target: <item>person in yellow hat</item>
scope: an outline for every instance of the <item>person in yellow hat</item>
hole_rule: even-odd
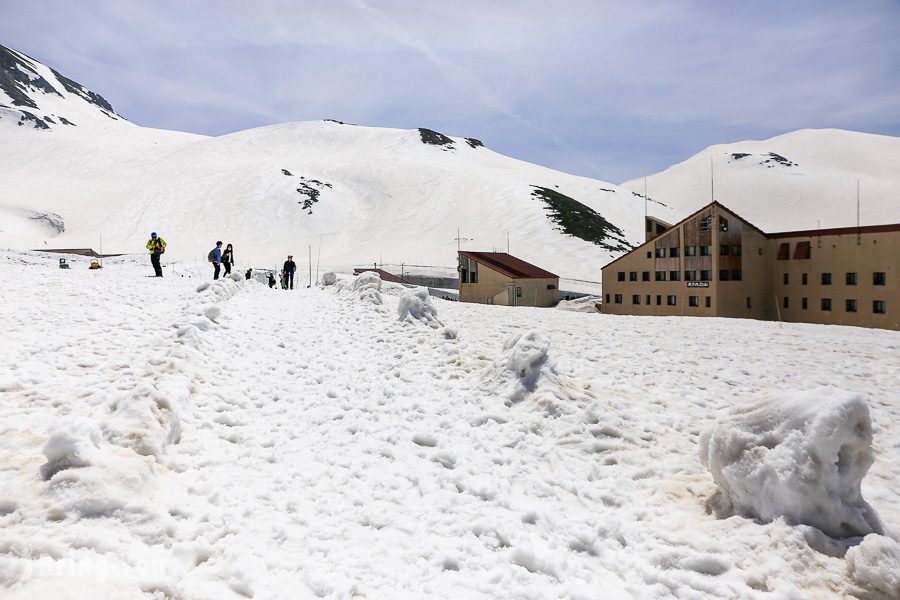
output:
[[[154,269],[156,277],[163,277],[160,261],[160,257],[165,251],[166,247],[166,243],[164,239],[158,236],[156,232],[152,232],[151,236],[146,245],[146,247],[150,253],[152,265]]]

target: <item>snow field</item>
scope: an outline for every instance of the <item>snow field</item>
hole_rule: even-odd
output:
[[[2,472],[0,492],[0,581],[9,597],[81,597],[101,590],[116,598],[807,598],[889,597],[896,588],[897,526],[900,521],[897,361],[900,339],[897,332],[717,319],[612,317],[563,311],[469,305],[419,297],[417,291],[365,278],[291,292],[229,281],[197,287],[197,279],[146,279],[124,266],[99,273],[62,273],[28,255],[8,254],[0,264],[1,325],[11,341],[0,349]],[[863,495],[881,517],[885,534],[838,541],[807,525],[716,516],[710,508],[718,486],[698,458],[700,436],[732,408],[785,390],[788,395],[823,386],[864,397],[871,414],[875,461],[862,483]],[[109,431],[116,399],[150,408],[132,422],[135,443],[112,443]],[[62,469],[45,481],[40,472],[58,417],[82,417],[97,427],[65,425],[49,455],[91,464]],[[180,433],[170,441],[167,414],[178,414]],[[65,473],[82,481],[53,484]]]

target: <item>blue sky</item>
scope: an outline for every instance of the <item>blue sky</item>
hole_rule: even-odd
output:
[[[290,1],[128,0],[0,0],[0,43],[27,53],[104,96],[123,115],[141,125],[216,135],[279,122],[333,118],[365,125],[407,128],[428,127],[450,135],[480,138],[495,151],[565,171],[615,182],[659,171],[713,144],[764,138],[800,128],[834,127],[900,136],[900,1],[648,2],[465,0],[445,1],[365,0]]]

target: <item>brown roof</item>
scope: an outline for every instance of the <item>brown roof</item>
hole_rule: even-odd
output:
[[[768,238],[773,239],[793,237],[811,237],[852,234],[877,233],[900,231],[900,223],[894,224],[875,225],[867,226],[834,228],[826,229],[808,230],[774,233],[766,234]]]
[[[506,253],[492,252],[480,252],[460,251],[459,254],[474,260],[493,270],[514,278],[558,278],[558,276],[518,258]]]
[[[416,285],[411,282],[380,269],[368,268],[354,268],[354,275],[358,275],[364,272],[375,272],[381,277],[382,281],[397,283],[408,285]]]
[[[89,248],[64,249],[39,248],[32,250],[38,252],[59,253],[80,255],[98,258],[120,256],[123,254],[100,254]]]

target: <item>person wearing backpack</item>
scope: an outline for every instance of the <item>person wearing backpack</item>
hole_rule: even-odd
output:
[[[166,243],[156,232],[152,232],[150,240],[147,241],[146,247],[150,253],[151,261],[156,277],[163,277],[160,261],[160,257],[165,251]]]
[[[222,261],[224,268],[224,275],[228,276],[231,272],[231,268],[234,264],[233,255],[233,249],[232,244],[228,243],[225,248],[222,254]]]
[[[223,242],[217,241],[214,249],[209,252],[208,257],[209,262],[213,263],[214,269],[214,280],[218,280],[219,276],[222,259],[222,251],[221,249]]]

